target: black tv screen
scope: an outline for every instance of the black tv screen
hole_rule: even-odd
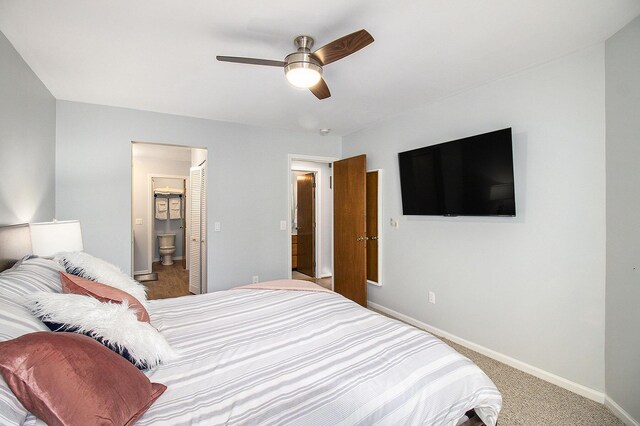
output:
[[[501,130],[399,153],[399,160],[403,215],[483,216],[516,216],[511,127]]]

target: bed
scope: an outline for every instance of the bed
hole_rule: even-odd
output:
[[[332,292],[271,288],[241,288],[195,296],[149,301],[148,306],[151,322],[179,354],[178,359],[145,372],[152,381],[166,385],[167,389],[138,421],[138,425],[288,424],[309,425],[341,424],[345,425],[400,424],[459,425],[471,409],[487,425],[495,425],[501,405],[501,396],[491,380],[473,363],[430,334],[368,310]],[[26,248],[24,231],[0,229],[0,241],[4,242],[0,257],[6,265]],[[24,424],[38,424],[33,416],[29,416]]]

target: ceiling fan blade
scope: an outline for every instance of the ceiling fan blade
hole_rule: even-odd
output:
[[[315,51],[313,55],[324,65],[334,62],[347,56],[365,47],[374,41],[373,37],[364,29],[342,37],[329,43]]]
[[[221,61],[239,63],[249,64],[256,65],[272,66],[279,67],[283,67],[287,64],[283,61],[269,60],[261,59],[240,57],[222,56],[216,56],[217,61]]]
[[[321,100],[330,97],[331,95],[330,91],[325,81],[321,78],[319,82],[315,85],[309,88],[309,89],[317,98]]]

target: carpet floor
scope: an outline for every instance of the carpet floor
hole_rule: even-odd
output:
[[[613,415],[611,411],[603,405],[516,369],[444,338],[437,336],[457,351],[470,359],[488,375],[502,394],[503,400],[503,406],[498,419],[498,426],[625,426],[623,422]],[[383,315],[391,317],[383,312],[375,311]]]
[[[503,405],[498,422],[500,426],[521,425],[569,426],[580,425],[607,426],[611,425],[624,426],[623,422],[614,416],[612,412],[602,404],[593,401],[516,369],[445,339],[440,338],[456,350],[470,359],[477,365],[490,377],[502,394],[503,398]]]

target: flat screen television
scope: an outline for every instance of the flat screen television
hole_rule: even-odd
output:
[[[403,215],[482,216],[516,216],[511,127],[483,134],[399,153],[399,161]]]

